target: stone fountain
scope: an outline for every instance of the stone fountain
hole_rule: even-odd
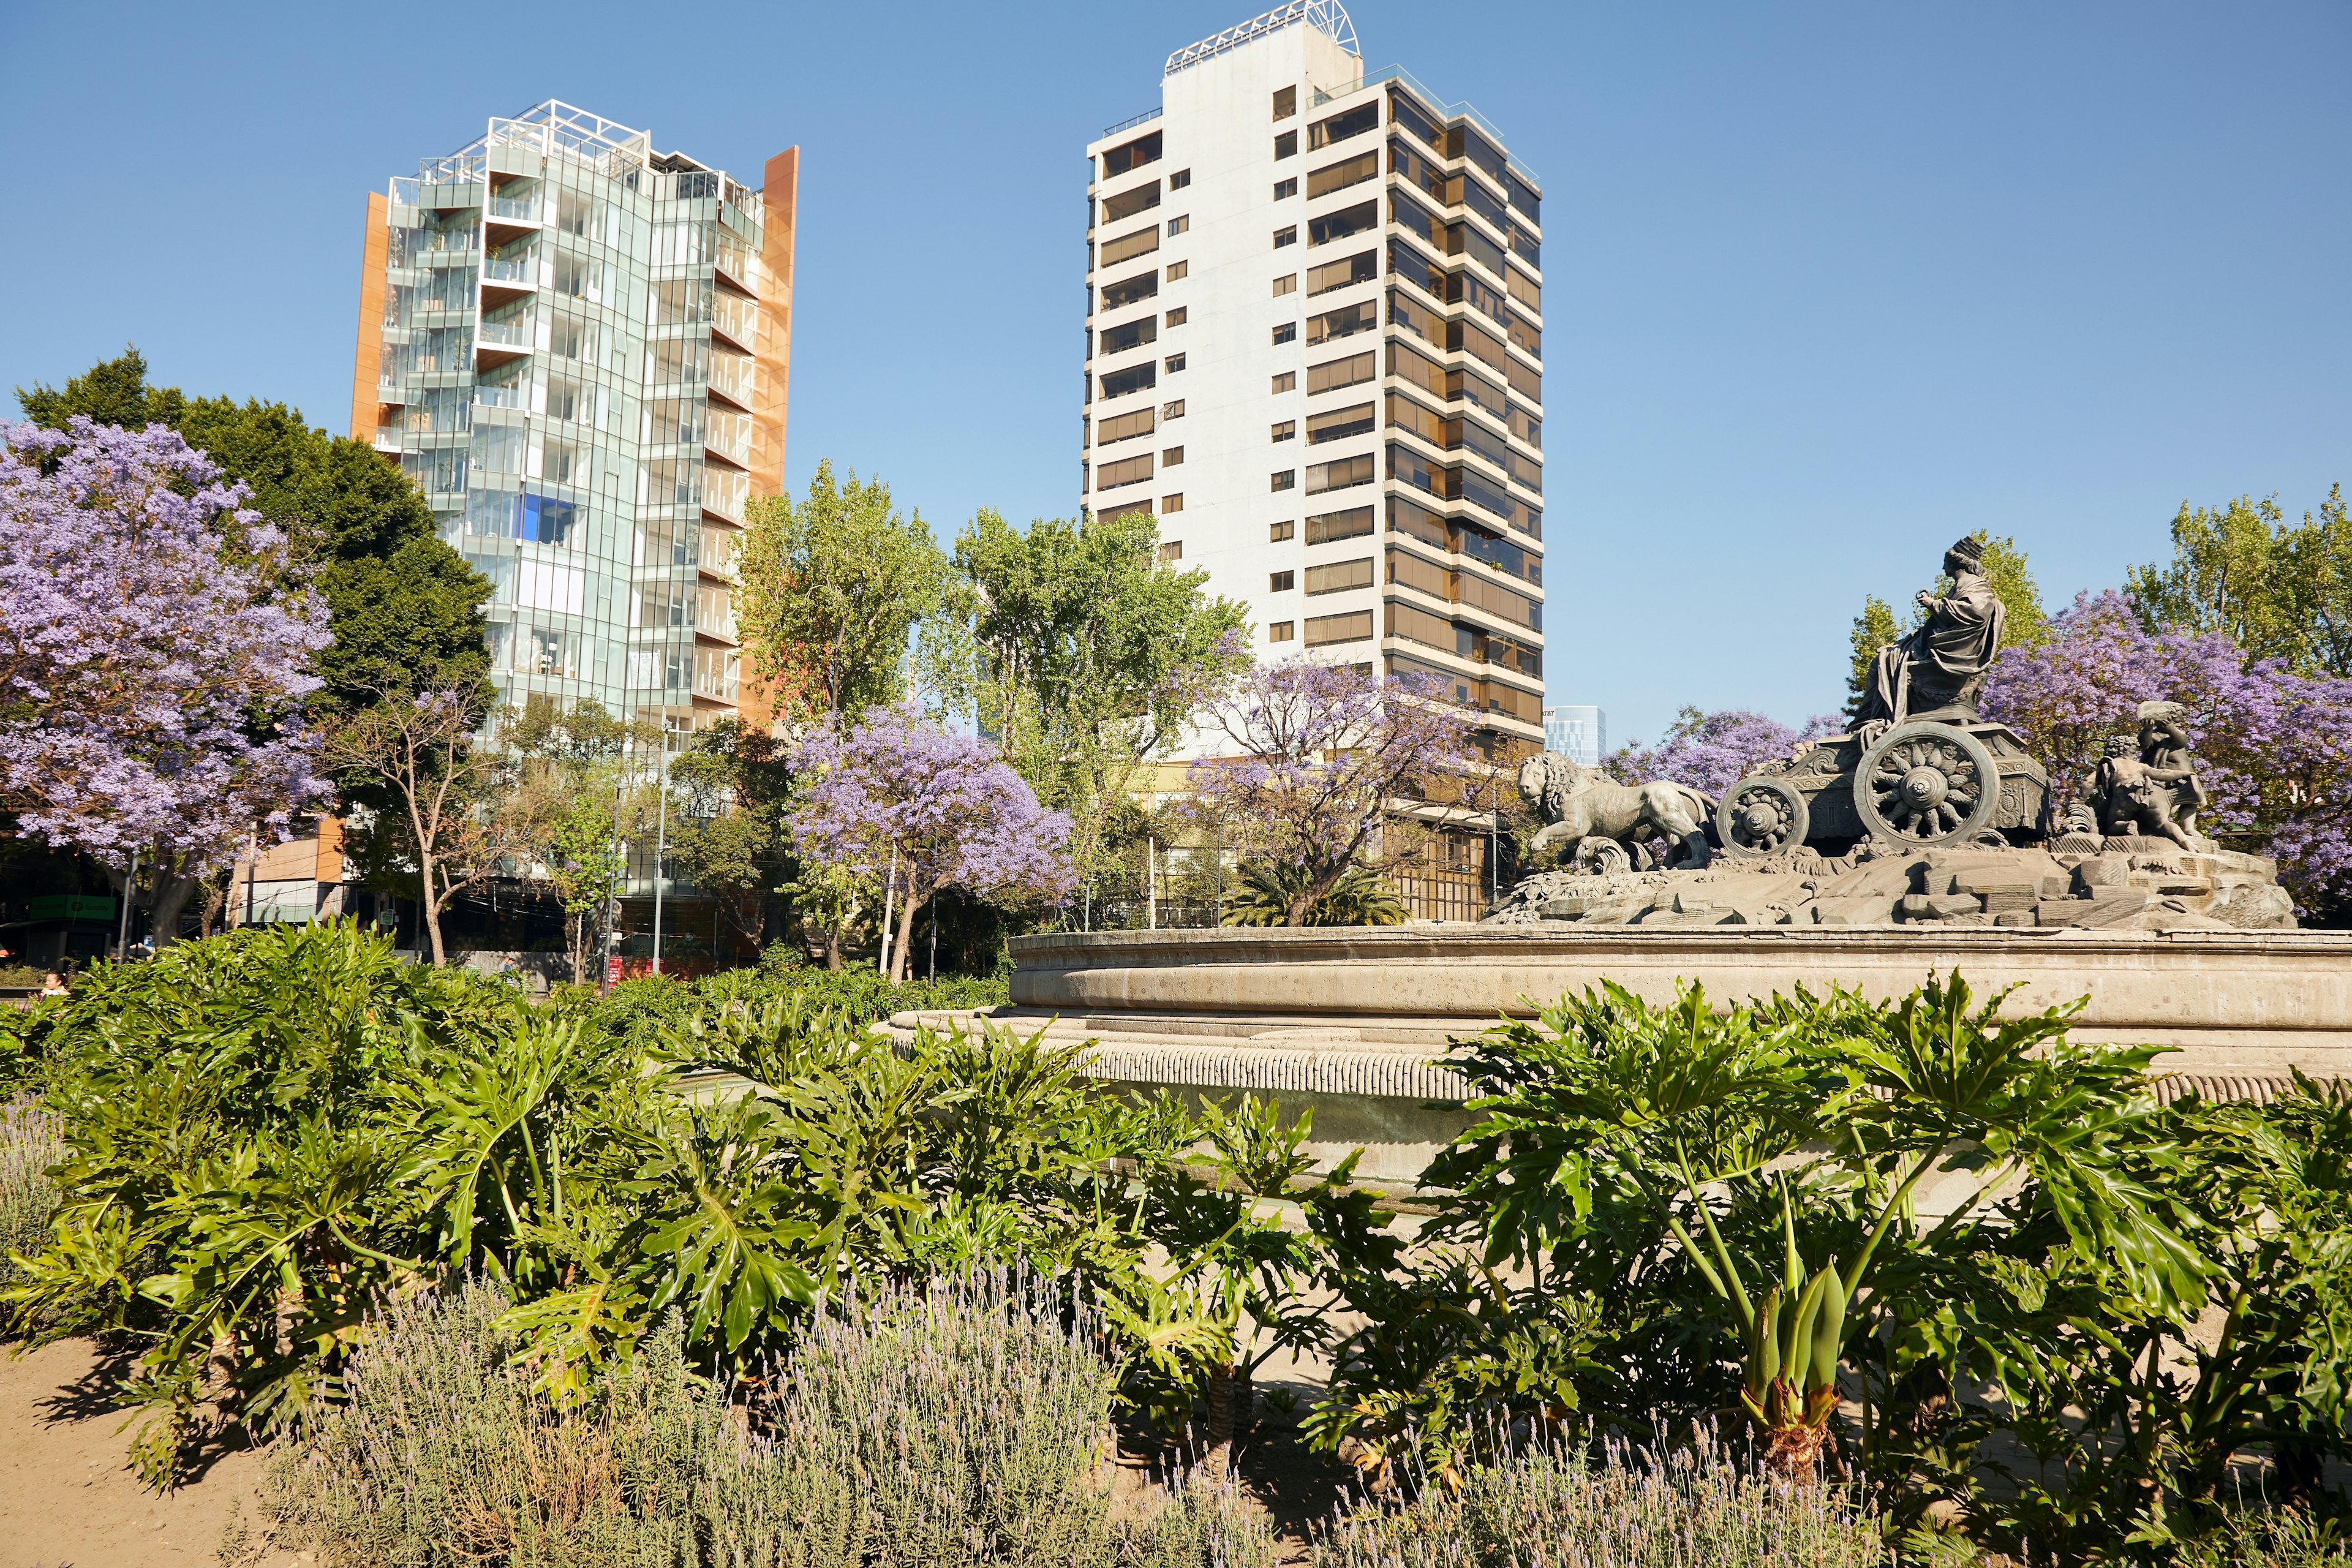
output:
[[[1805,988],[1898,999],[1936,973],[1961,973],[1981,994],[2014,987],[2005,1006],[2023,1012],[2086,998],[2074,1035],[2087,1041],[2172,1046],[2158,1093],[2268,1100],[2299,1069],[2316,1078],[2352,1077],[2352,933],[2300,931],[2272,861],[2221,847],[2197,823],[2206,796],[2177,710],[2148,704],[2063,815],[2052,811],[2050,781],[2016,735],[1978,715],[1976,697],[2000,632],[2000,609],[1967,540],[1946,555],[1951,594],[1922,596],[1925,622],[1875,660],[1872,692],[1854,728],[1753,768],[1716,800],[1675,784],[1624,786],[1549,752],[1525,764],[1518,780],[1564,865],[1519,881],[1481,922],[1374,928],[1050,933],[1014,939],[1011,1006],[989,1010],[1011,1027],[1093,1043],[1089,1070],[1111,1080],[1214,1093],[1255,1090],[1316,1111],[1316,1146],[1331,1157],[1361,1145],[1365,1178],[1409,1184],[1433,1149],[1466,1122],[1464,1081],[1433,1061],[1450,1039],[1608,979],[1656,1002],[1691,980],[1727,1002]],[[903,1015],[890,1027],[963,1026],[971,1015]]]

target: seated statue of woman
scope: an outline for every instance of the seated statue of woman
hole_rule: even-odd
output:
[[[1867,745],[1892,726],[1915,717],[1972,721],[1985,673],[2000,643],[2006,611],[1982,571],[1981,542],[1965,537],[1946,552],[1942,570],[1954,580],[1950,593],[1939,597],[1924,590],[1917,598],[1927,617],[1916,629],[1878,651],[1857,728]]]

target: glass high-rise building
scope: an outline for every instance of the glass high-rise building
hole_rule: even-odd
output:
[[[1586,766],[1597,766],[1607,751],[1605,712],[1593,705],[1560,705],[1544,708],[1545,747]]]
[[[1169,55],[1153,106],[1087,143],[1087,358],[1078,472],[1086,503],[1102,516],[1140,510],[1155,517],[1163,558],[1206,569],[1210,591],[1248,605],[1261,658],[1296,654],[1389,672],[1435,675],[1504,749],[1530,749],[1543,734],[1541,182],[1475,108],[1443,99],[1398,66],[1368,69],[1339,0],[1294,0]]]
[[[798,148],[768,159],[759,190],[681,153],[656,153],[648,134],[554,100],[488,123],[484,136],[369,196],[351,432],[400,464],[427,495],[445,539],[495,584],[488,637],[502,701],[544,692],[567,703],[591,697],[614,713],[660,715],[671,730],[698,729],[747,701],[733,611],[737,546],[750,496],[782,487]]]

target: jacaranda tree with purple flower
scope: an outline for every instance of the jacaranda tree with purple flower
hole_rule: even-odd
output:
[[[1984,714],[2016,730],[2051,772],[2053,794],[2062,805],[2079,793],[2109,735],[2130,731],[2142,700],[2180,702],[2212,800],[2201,826],[2223,831],[2281,861],[2281,878],[2308,917],[2352,898],[2352,680],[2324,675],[2297,675],[2278,658],[2247,662],[2242,650],[2225,631],[2149,631],[2131,598],[2114,591],[2083,595],[2051,622],[2052,637],[2037,647],[2005,648],[1989,671],[1981,705]]]
[[[847,731],[832,725],[817,729],[801,745],[798,766],[805,785],[790,820],[795,846],[814,864],[885,878],[898,913],[889,974],[895,982],[907,974],[908,942],[917,914],[943,889],[955,888],[988,900],[1018,902],[1053,899],[1069,890],[1074,879],[1063,854],[1070,831],[1066,816],[1042,808],[1030,786],[984,741],[932,728],[905,710],[883,708]]]
[[[1285,925],[1304,926],[1318,903],[1358,866],[1389,872],[1417,861],[1428,842],[1428,830],[1409,810],[1479,766],[1470,742],[1474,715],[1447,700],[1447,682],[1422,674],[1386,678],[1300,658],[1251,668],[1229,695],[1208,707],[1202,728],[1222,735],[1236,754],[1193,763],[1188,773],[1196,814],[1217,826],[1221,845],[1271,868],[1307,870],[1304,877],[1282,879],[1292,894]]]
[[[1836,715],[1816,715],[1799,731],[1763,715],[1746,710],[1705,711],[1686,706],[1659,744],[1647,748],[1633,741],[1602,760],[1604,769],[1623,783],[1637,784],[1661,779],[1681,784],[1712,796],[1719,795],[1751,767],[1767,760],[1787,757],[1798,742],[1836,733],[1845,727]]]
[[[310,657],[328,644],[325,605],[308,590],[278,590],[283,542],[205,455],[161,426],[128,431],[76,416],[65,432],[21,423],[0,430],[0,801],[24,836],[89,853],[128,882],[131,854],[152,869],[156,941],[173,941],[184,906],[203,878],[231,863],[253,835],[268,843],[286,838],[297,815],[331,798],[331,787],[312,770],[316,739],[302,726],[302,700],[320,685]]]

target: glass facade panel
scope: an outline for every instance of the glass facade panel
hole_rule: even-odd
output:
[[[671,729],[692,729],[733,710],[740,685],[730,581],[767,392],[760,359],[781,325],[764,301],[764,204],[722,174],[652,152],[649,137],[557,102],[491,124],[483,141],[391,183],[378,384],[380,447],[396,441],[400,466],[422,487],[444,533],[494,585],[487,634],[502,704],[541,692],[565,703],[593,699],[614,713],[657,710]]]

